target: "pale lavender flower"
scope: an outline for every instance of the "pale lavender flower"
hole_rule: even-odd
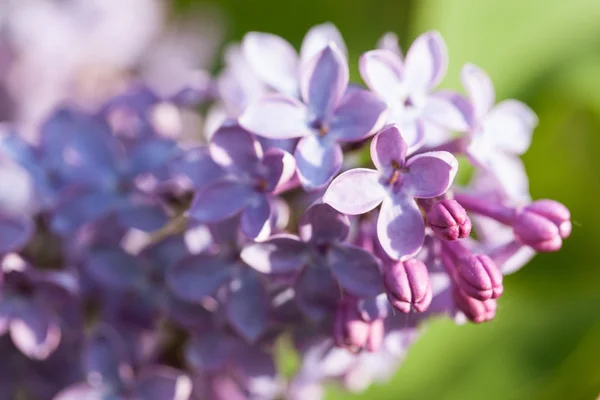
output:
[[[382,203],[377,225],[377,234],[380,244],[388,255],[394,259],[404,259],[412,256],[420,250],[425,236],[425,227],[422,215],[414,198],[432,198],[444,194],[453,182],[458,166],[456,159],[448,152],[433,152],[420,154],[407,159],[408,146],[402,137],[398,125],[390,125],[377,134],[371,144],[371,156],[377,170],[359,168],[346,171],[334,180],[323,197],[324,201],[340,212],[352,215],[363,214],[375,208]]]
[[[354,90],[346,93],[349,78],[347,62],[340,50],[331,43],[322,50],[302,64],[300,84],[302,103],[292,97],[280,95],[269,95],[251,104],[239,119],[240,124],[250,131],[262,136],[273,139],[301,138],[294,153],[300,181],[306,189],[315,189],[325,186],[340,170],[343,157],[340,142],[356,142],[368,137],[381,127],[384,121],[385,104],[370,92],[363,90]]]
[[[398,123],[404,139],[408,146],[408,154],[412,153],[423,144],[426,139],[437,142],[441,139],[447,138],[446,131],[466,131],[468,127],[466,101],[460,96],[454,93],[442,91],[433,94],[434,88],[439,84],[446,72],[448,62],[446,45],[438,32],[428,32],[417,38],[408,51],[404,61],[397,50],[388,50],[389,44],[385,44],[385,48],[367,52],[361,57],[360,64],[361,75],[371,90],[372,90],[384,99],[391,111],[388,122]]]
[[[242,45],[244,55],[250,67],[256,76],[266,85],[277,92],[293,97],[299,98],[302,89],[301,76],[302,64],[308,61],[330,44],[334,44],[344,58],[347,58],[347,50],[341,34],[332,23],[324,23],[312,27],[304,37],[299,55],[290,43],[275,35],[266,33],[252,32],[245,35]]]
[[[462,82],[467,91],[472,107],[473,116],[470,125],[470,142],[466,150],[467,155],[478,165],[494,174],[503,189],[512,197],[517,197],[528,190],[528,179],[522,162],[519,158],[530,146],[533,130],[538,124],[537,116],[529,107],[517,100],[505,100],[495,105],[495,95],[492,83],[488,75],[480,68],[471,64],[466,64],[463,68],[461,74]]]

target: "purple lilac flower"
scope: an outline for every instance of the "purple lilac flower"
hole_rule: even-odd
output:
[[[402,60],[400,54],[385,48],[367,52],[361,57],[360,64],[361,75],[371,90],[383,98],[391,110],[388,122],[398,123],[404,140],[408,146],[408,154],[413,153],[426,139],[431,141],[435,138],[447,139],[446,131],[466,131],[468,127],[466,101],[460,96],[450,92],[443,91],[431,93],[445,75],[448,61],[446,45],[438,32],[429,32],[418,37],[407,52],[406,58]]]
[[[190,398],[192,387],[190,378],[176,370],[163,366],[148,366],[134,375],[132,368],[123,351],[125,346],[117,332],[108,326],[104,326],[95,332],[89,340],[84,355],[83,367],[86,375],[86,382],[78,383],[67,388],[56,396],[55,400],[72,400],[102,398],[106,397],[125,400],[141,398],[151,400],[161,400],[165,399],[186,400]]]
[[[250,131],[262,136],[274,139],[301,138],[294,153],[296,160],[300,181],[306,189],[316,189],[327,185],[340,170],[342,162],[342,150],[339,142],[357,142],[370,136],[383,125],[386,106],[372,93],[362,90],[356,90],[346,93],[349,79],[347,61],[335,44],[331,43],[322,50],[302,64],[300,75],[301,102],[291,97],[280,95],[269,95],[251,104],[239,119],[240,124]]]
[[[425,227],[421,213],[414,198],[432,198],[444,194],[453,182],[458,166],[456,159],[448,152],[433,152],[420,154],[407,159],[408,148],[397,125],[390,125],[377,134],[371,145],[371,156],[377,170],[361,168],[346,171],[334,180],[323,197],[324,201],[340,212],[352,215],[363,214],[373,209],[382,203],[377,225],[377,236],[385,252],[393,259],[404,259],[416,254],[421,248],[425,235]]]
[[[192,218],[203,223],[217,222],[241,213],[241,230],[250,238],[261,240],[267,239],[273,228],[275,220],[274,205],[274,195],[293,175],[296,166],[293,157],[285,151],[273,148],[263,153],[262,147],[252,135],[237,125],[221,126],[213,136],[209,148],[213,160],[228,172],[223,178],[197,192],[189,212]]]
[[[24,218],[5,215],[0,215],[0,255],[21,249],[27,242],[33,234],[34,227],[32,222]]]
[[[296,276],[294,285],[296,300],[302,311],[311,318],[319,319],[334,306],[338,303],[340,294],[363,298],[378,295],[382,290],[382,279],[376,259],[369,253],[355,246],[343,242],[349,232],[349,219],[325,204],[316,204],[309,208],[302,216],[299,222],[300,237],[288,234],[274,235],[267,241],[251,244],[245,247],[241,254],[242,259],[249,265],[258,271],[273,276],[289,275]]]
[[[462,82],[467,91],[472,107],[473,116],[470,125],[470,141],[466,151],[468,155],[474,162],[495,175],[502,187],[510,196],[514,197],[527,190],[528,186],[527,176],[522,163],[519,157],[528,149],[531,142],[532,132],[538,123],[537,116],[529,107],[517,100],[505,100],[495,105],[495,95],[493,85],[488,75],[480,68],[472,64],[468,64],[463,67],[461,75]]]
[[[155,137],[126,146],[115,137],[103,119],[90,116],[75,110],[62,109],[53,115],[45,126],[42,138],[41,146],[61,184],[60,197],[53,219],[53,228],[59,233],[68,234],[105,216],[115,213],[123,225],[149,231],[162,227],[167,221],[165,210],[156,197],[140,188],[138,179],[148,175],[168,162],[177,152],[177,148],[173,142],[166,139]]]
[[[64,284],[64,280],[57,275],[50,273],[42,273],[34,269],[14,253],[3,258],[2,263],[2,299],[0,303],[0,330],[2,334],[9,333],[16,347],[28,357],[35,359],[47,359],[59,345],[61,338],[61,320],[60,313],[66,311],[60,309],[61,305],[73,300],[72,288]]]

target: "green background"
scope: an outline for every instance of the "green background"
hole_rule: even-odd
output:
[[[410,350],[406,360],[389,383],[373,385],[367,392],[354,395],[335,388],[330,389],[328,399],[562,399],[595,399],[600,392],[600,272],[597,261],[600,257],[600,215],[597,197],[600,192],[600,0],[442,0],[410,1],[388,0],[223,0],[215,3],[224,13],[228,40],[238,40],[249,30],[272,32],[284,37],[298,47],[307,28],[317,23],[333,21],[341,31],[349,47],[354,81],[359,79],[355,63],[361,53],[374,47],[376,41],[386,30],[398,33],[404,50],[418,34],[431,29],[439,29],[447,43],[450,56],[450,68],[443,86],[459,89],[459,70],[466,61],[482,66],[494,80],[498,99],[513,97],[528,103],[541,118],[531,148],[524,158],[530,178],[532,198],[554,198],[566,204],[572,211],[573,233],[559,253],[538,255],[526,268],[505,279],[505,293],[499,302],[499,310],[495,321],[482,325],[456,326],[446,319],[429,323],[426,332]],[[178,3],[182,10],[199,1],[187,0]]]

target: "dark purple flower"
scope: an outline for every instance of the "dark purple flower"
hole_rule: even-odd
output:
[[[61,326],[62,320],[61,313],[67,313],[67,309],[60,309],[70,302],[69,306],[73,306],[73,297],[77,287],[73,287],[72,277],[61,273],[56,274],[50,272],[44,273],[36,271],[19,257],[13,254],[5,257],[2,261],[2,298],[0,302],[0,333],[9,333],[16,347],[29,358],[38,359],[46,359],[59,345],[61,338]]]
[[[41,146],[55,166],[55,174],[59,176],[63,185],[61,192],[61,198],[53,217],[52,227],[61,234],[70,234],[84,225],[111,214],[115,213],[124,226],[147,230],[154,230],[163,226],[166,221],[165,211],[155,196],[142,189],[139,179],[149,175],[166,164],[175,154],[177,149],[172,141],[155,137],[145,139],[125,147],[112,133],[106,121],[72,110],[61,110],[49,120],[43,133]]]
[[[382,292],[382,279],[376,259],[369,253],[355,246],[343,242],[349,231],[349,219],[325,204],[318,204],[309,208],[302,216],[299,223],[300,237],[287,234],[276,235],[264,242],[251,244],[245,247],[241,254],[243,260],[259,272],[271,275],[297,275],[295,282],[296,300],[303,311],[312,317],[318,318],[322,316],[323,310],[336,305],[342,292],[361,298],[374,296]]]
[[[278,149],[270,149],[263,153],[262,147],[252,135],[237,125],[224,125],[214,135],[210,144],[210,150],[213,160],[228,172],[225,176],[197,192],[188,214],[201,223],[217,222],[241,213],[241,231],[250,238],[259,240],[267,238],[271,233],[275,222],[274,205],[274,195],[293,175],[296,163],[290,154]]]

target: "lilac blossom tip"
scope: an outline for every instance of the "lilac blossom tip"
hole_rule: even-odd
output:
[[[471,221],[466,211],[456,200],[449,199],[436,202],[428,212],[426,219],[428,224],[439,238],[446,240],[455,240],[464,238],[470,236],[471,226]]]
[[[502,275],[495,263],[486,255],[478,254],[469,256],[460,260],[457,269],[457,282],[462,291],[469,296],[481,301],[499,298],[503,291]]]
[[[553,252],[559,250],[562,246],[563,239],[566,239],[570,235],[572,227],[569,209],[560,203],[552,200],[538,200],[518,211],[513,222],[513,228],[516,238],[522,243],[530,247],[539,252]]]
[[[384,283],[388,300],[394,308],[404,313],[408,313],[412,311],[423,312],[427,310],[432,300],[432,287],[429,278],[429,274],[426,266],[422,261],[415,259],[407,259],[409,260],[395,262],[384,267]]]
[[[468,295],[459,288],[455,287],[452,292],[452,296],[458,309],[464,313],[469,320],[475,323],[481,323],[493,320],[496,314],[497,306],[497,299],[489,299],[484,301],[478,300]]]
[[[384,324],[382,319],[378,319],[368,322],[364,321],[361,317],[357,305],[354,301],[345,301],[339,305],[334,318],[334,339],[337,346],[348,350],[353,353],[357,353],[363,350],[370,352],[374,352],[378,350],[383,342],[384,328]]]

